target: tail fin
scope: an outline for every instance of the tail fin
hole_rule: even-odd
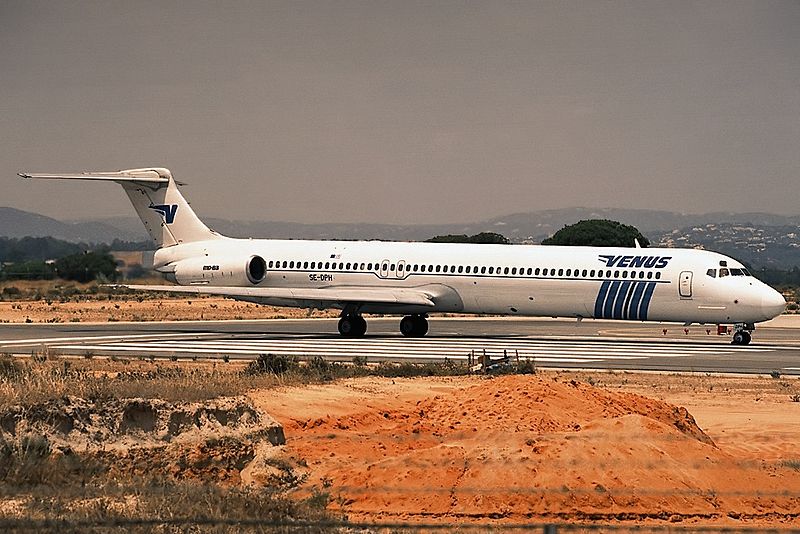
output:
[[[110,181],[120,184],[126,192],[149,234],[159,248],[190,242],[221,239],[221,235],[209,229],[196,215],[178,189],[170,171],[164,168],[144,168],[107,172],[88,172],[76,174],[38,174],[18,173],[22,178]]]

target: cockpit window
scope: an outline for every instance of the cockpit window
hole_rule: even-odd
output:
[[[732,275],[735,276],[744,276],[744,273],[742,269],[738,268],[731,268],[730,270]]]
[[[742,269],[743,273],[744,271],[745,276],[752,276],[752,275],[747,269],[743,268]]]
[[[725,268],[720,268],[719,271],[719,276],[720,278],[731,275],[730,274],[729,269]]]
[[[712,278],[716,278],[716,269],[708,269],[706,275]]]

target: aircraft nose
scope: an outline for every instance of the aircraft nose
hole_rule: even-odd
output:
[[[780,315],[785,310],[786,302],[783,296],[778,292],[771,288],[762,294],[762,303],[761,307],[764,314],[770,318]]]

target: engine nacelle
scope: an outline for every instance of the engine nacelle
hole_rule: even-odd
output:
[[[235,286],[256,285],[265,279],[267,266],[265,261],[261,256],[253,255],[245,257],[215,258],[207,256],[182,260],[167,266],[171,271],[160,270],[167,279],[181,285],[204,284],[219,286]]]

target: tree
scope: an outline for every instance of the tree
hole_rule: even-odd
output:
[[[484,244],[510,244],[510,241],[504,236],[500,234],[492,232],[482,232],[468,237],[466,234],[453,234],[440,236],[436,236],[425,241],[427,242],[442,243],[461,243]]]
[[[542,242],[543,245],[591,246],[604,247],[634,247],[636,239],[643,248],[649,246],[649,240],[641,234],[639,230],[632,226],[609,220],[583,220],[575,224],[566,226]]]
[[[109,280],[115,280],[117,273],[115,260],[110,254],[98,252],[90,252],[83,254],[74,254],[58,259],[55,264],[56,270],[60,278],[70,280],[86,283],[95,279],[101,276]]]

